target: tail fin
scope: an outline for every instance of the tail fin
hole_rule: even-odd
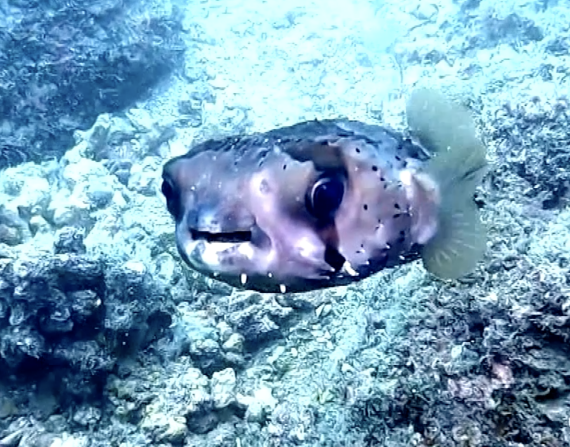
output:
[[[477,137],[474,123],[468,109],[450,101],[437,91],[429,89],[420,89],[413,92],[408,101],[406,110],[409,128],[425,147],[434,154],[426,170],[430,177],[440,186],[441,204],[438,219],[439,224],[436,236],[426,244],[422,251],[423,263],[427,270],[438,277],[450,279],[458,278],[472,271],[484,255],[486,247],[486,230],[480,219],[478,208],[474,201],[475,188],[479,185],[485,172],[486,164],[486,148]]]

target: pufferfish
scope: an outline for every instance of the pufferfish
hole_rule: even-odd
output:
[[[261,133],[209,140],[195,146],[186,154],[172,159],[164,165],[162,191],[175,222],[175,237],[179,254],[192,269],[236,287],[265,292],[300,292],[353,283],[383,270],[421,259],[427,271],[441,278],[454,279],[470,273],[485,254],[486,232],[473,197],[486,169],[486,148],[477,136],[474,123],[467,109],[448,100],[434,89],[419,89],[412,93],[406,104],[407,132],[398,132],[387,127],[345,119],[331,119],[307,121]]]

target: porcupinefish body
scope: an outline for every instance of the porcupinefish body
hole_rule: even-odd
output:
[[[422,258],[426,269],[441,278],[456,278],[469,273],[485,253],[485,233],[473,195],[485,170],[486,149],[475,134],[474,124],[467,110],[445,99],[435,91],[424,89],[412,93],[407,105],[408,136],[382,126],[342,119],[308,121],[262,133],[207,141],[194,147],[185,155],[171,159],[164,165],[162,190],[176,225],[176,242],[180,255],[193,269],[234,286],[265,292],[299,292],[353,283],[382,270]]]

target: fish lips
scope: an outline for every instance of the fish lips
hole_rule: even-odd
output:
[[[253,274],[263,269],[263,265],[267,263],[270,255],[272,244],[266,234],[254,223],[247,225],[243,221],[241,225],[220,225],[210,219],[200,219],[202,226],[192,225],[196,221],[188,218],[193,213],[189,212],[176,225],[176,242],[179,253],[185,262],[190,266],[209,276],[216,277],[228,275],[238,277],[244,273]]]

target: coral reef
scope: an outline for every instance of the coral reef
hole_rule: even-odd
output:
[[[131,2],[112,1],[100,2],[10,2],[0,10],[5,26],[0,27],[0,161],[0,169],[30,160],[37,162],[60,156],[73,145],[73,131],[89,128],[100,113],[121,111],[143,97],[173,70],[180,61],[184,46],[179,34],[180,26],[175,13],[167,15],[147,10],[149,14],[137,15]]]
[[[0,177],[0,371],[0,439],[0,446],[251,446],[393,447],[406,446],[569,446],[570,376],[568,341],[570,334],[570,212],[568,208],[568,45],[570,10],[561,2],[514,3],[467,0],[454,2],[387,2],[374,6],[351,1],[351,14],[313,2],[292,2],[285,13],[272,2],[192,3],[179,17],[187,51],[180,62],[181,75],[131,108],[129,89],[89,105],[93,115],[65,108],[59,90],[46,90],[54,109],[30,115],[36,105],[19,102],[30,84],[15,97],[0,95],[13,123],[1,124],[2,144],[22,147],[30,154],[40,145],[16,146],[26,140],[49,145],[38,159],[2,170]],[[159,192],[160,170],[165,157],[184,153],[192,143],[211,137],[250,130],[262,130],[308,118],[343,116],[402,127],[404,96],[414,85],[434,85],[471,108],[490,153],[491,168],[477,197],[489,230],[488,254],[474,274],[453,283],[434,280],[418,264],[384,272],[358,284],[310,294],[272,295],[237,291],[190,271],[179,261],[172,235],[173,227]],[[17,10],[50,11],[36,26],[52,25],[83,6],[86,17],[108,19],[108,30],[146,29],[132,37],[152,61],[175,60],[176,38],[158,52],[151,35],[174,31],[162,21],[119,23],[136,2],[112,3],[12,1],[0,6],[2,25],[15,32],[36,22],[13,13]],[[84,129],[51,138],[26,123],[41,115],[44,128]],[[59,160],[45,160],[55,138],[66,143],[58,147]],[[1,46],[12,44],[2,30]],[[123,49],[124,39],[107,41]],[[85,29],[101,30],[97,20]],[[125,73],[117,66],[105,75]],[[58,112],[57,123],[44,114]]]
[[[118,264],[108,257],[86,255],[81,233],[76,228],[66,227],[59,232],[52,255],[7,257],[0,258],[0,307],[2,311],[0,323],[0,366],[8,383],[31,379],[51,382],[55,399],[61,402],[98,400],[101,387],[120,360],[146,347],[162,333],[171,323],[172,308],[166,291],[154,282],[142,264],[134,262]]]

